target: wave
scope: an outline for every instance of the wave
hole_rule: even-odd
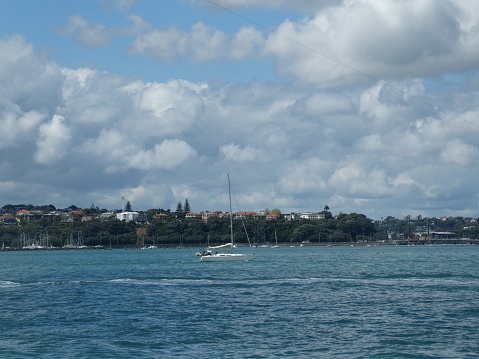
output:
[[[263,286],[274,286],[278,285],[285,286],[299,286],[319,284],[326,284],[341,283],[354,286],[359,285],[393,286],[398,285],[414,286],[419,285],[433,286],[444,285],[453,287],[456,286],[479,286],[479,280],[470,280],[435,277],[408,277],[398,278],[394,277],[362,278],[347,278],[319,277],[276,278],[233,279],[215,278],[134,278],[121,278],[109,280],[109,282],[114,283],[136,285],[180,286],[198,286],[213,285],[217,287],[224,286],[244,287]]]
[[[0,288],[4,288],[20,286],[21,284],[16,282],[10,281],[0,281]]]
[[[113,279],[108,282],[119,283],[138,285],[189,285],[194,284],[203,285],[206,283],[213,283],[213,281],[208,279],[201,279],[179,278],[121,278],[117,279]]]

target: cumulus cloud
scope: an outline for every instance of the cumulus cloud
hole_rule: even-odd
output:
[[[108,6],[112,6],[117,8],[121,10],[128,10],[132,8],[138,1],[139,0],[101,0],[101,2]]]
[[[89,138],[78,147],[78,151],[97,156],[103,156],[103,158],[111,160],[118,160],[124,157],[125,153],[129,153],[133,148],[133,144],[127,144],[124,135],[113,129],[111,130],[102,129],[98,136],[95,138]]]
[[[4,100],[0,102],[0,126],[2,130],[0,133],[0,148],[17,147],[24,145],[34,133],[35,129],[45,120],[45,114],[34,110],[27,112],[23,112],[20,107]]]
[[[199,18],[184,27],[146,23],[140,15],[127,14],[131,27],[112,29],[86,21],[82,16],[70,18],[66,30],[85,46],[106,46],[114,35],[132,40],[131,53],[156,60],[148,65],[155,69],[185,58],[213,66],[218,61],[242,61],[260,57],[272,59],[279,73],[288,75],[277,81],[207,82],[197,83],[187,79],[147,80],[122,76],[86,67],[62,68],[17,34],[0,40],[0,147],[3,151],[0,160],[0,193],[6,202],[50,203],[57,199],[59,206],[96,204],[116,209],[122,195],[129,197],[136,209],[171,208],[187,197],[196,211],[225,208],[225,173],[231,173],[242,210],[279,207],[283,211],[321,210],[327,203],[333,212],[359,212],[375,217],[427,210],[423,215],[478,212],[469,198],[477,198],[478,104],[479,76],[473,71],[456,76],[456,71],[477,70],[477,14],[475,2],[434,1],[391,2],[361,1],[326,1],[318,5],[300,1],[295,9],[306,12],[304,18],[284,20],[275,28],[281,37],[247,25],[228,32]],[[223,7],[273,8],[277,2],[222,1]],[[125,2],[122,10],[127,12],[134,2]],[[370,74],[372,78],[350,68]]]
[[[128,155],[127,158],[127,163],[133,168],[137,168],[142,170],[163,169],[171,170],[180,166],[186,161],[192,158],[196,155],[196,151],[189,145],[186,142],[178,140],[164,140],[163,142],[155,146],[152,150],[142,151]]]
[[[199,22],[193,25],[190,32],[185,32],[176,27],[160,28],[150,28],[136,36],[130,48],[130,52],[135,55],[143,55],[167,61],[175,61],[181,57],[186,56],[197,62],[205,62],[213,60],[234,60],[239,61],[258,54],[261,50],[264,40],[260,31],[251,26],[241,28],[232,38],[220,30],[205,25],[204,23]]]
[[[440,156],[441,160],[448,164],[452,164],[456,165],[460,167],[467,167],[473,164],[477,163],[477,157],[478,151],[477,147],[467,144],[462,141],[458,139],[454,139],[446,142]]]
[[[36,143],[37,145],[37,150],[35,154],[35,161],[40,164],[51,164],[63,158],[68,151],[68,144],[71,138],[71,132],[67,125],[64,122],[65,119],[61,116],[55,115],[50,122],[44,124],[39,127],[39,137]]]
[[[87,68],[73,69],[62,69],[62,73],[64,80],[62,90],[62,99],[61,106],[57,108],[57,112],[69,117],[70,121],[77,124],[95,124],[100,125],[106,122],[111,121],[121,114],[129,100],[126,95],[124,97],[120,88],[125,82],[114,76]]]
[[[137,129],[145,133],[144,135],[155,134],[166,135],[177,134],[191,128],[203,109],[204,104],[202,99],[188,83],[174,80],[167,83],[154,83],[148,84],[141,89],[141,93],[138,100],[138,106],[140,111],[151,115],[145,123],[146,127]]]
[[[281,192],[291,195],[296,195],[304,193],[317,193],[319,192],[326,193],[327,187],[327,180],[323,178],[327,177],[330,171],[331,165],[325,161],[316,157],[312,157],[292,164],[288,167],[286,172],[282,174],[282,175],[278,182]]]
[[[3,103],[8,101],[25,111],[30,111],[51,110],[58,102],[60,94],[59,90],[61,87],[61,76],[60,67],[50,60],[39,54],[35,53],[33,46],[25,41],[24,37],[20,35],[13,35],[0,41],[0,52],[2,55],[0,58],[0,97]]]
[[[109,28],[101,24],[90,24],[88,20],[84,19],[82,15],[71,15],[68,19],[68,23],[60,28],[60,32],[66,35],[73,34],[75,41],[84,46],[91,47],[103,47],[107,45],[115,35],[117,31],[111,28]]]
[[[232,144],[224,145],[220,146],[219,151],[221,156],[224,161],[231,162],[235,162],[244,163],[249,162],[260,161],[264,160],[262,153],[258,150],[249,146],[242,148],[238,145]]]
[[[249,0],[217,0],[213,2],[220,7],[229,9],[244,8],[264,8],[268,9],[273,8],[299,9],[303,10],[314,11],[324,7],[342,3],[344,0],[324,0],[319,2],[307,0],[297,0],[293,2],[288,0],[265,0],[261,1]],[[214,7],[215,5],[201,1],[195,0],[197,2],[201,5],[209,7]]]
[[[330,185],[334,187],[338,193],[345,197],[350,197],[352,194],[354,197],[365,198],[383,196],[388,193],[388,180],[386,172],[384,170],[375,168],[370,171],[365,167],[361,167],[352,163],[338,168],[337,168],[330,178]]]
[[[461,71],[474,68],[478,52],[477,44],[479,37],[478,28],[469,24],[477,22],[477,12],[471,12],[470,7],[475,6],[470,2],[446,1],[439,3],[428,0],[421,0],[410,2],[379,2],[368,0],[342,2],[319,11],[313,16],[296,23],[286,20],[275,29],[276,34],[270,34],[267,43],[267,52],[275,57],[279,71],[294,75],[298,79],[323,87],[338,85],[348,85],[367,82],[373,79],[395,79],[407,77],[429,76],[451,71]]]
[[[78,147],[78,152],[82,153],[91,154],[100,157],[105,163],[105,173],[125,172],[129,169],[137,169],[147,171],[154,169],[160,169],[171,170],[181,166],[184,162],[193,158],[196,156],[196,150],[184,141],[172,139],[164,140],[150,149],[143,149],[140,144],[131,143],[128,137],[120,133],[116,130],[102,130],[97,138],[90,138]]]

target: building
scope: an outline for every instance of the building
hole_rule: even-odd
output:
[[[292,213],[288,214],[283,214],[283,218],[284,218],[289,221],[294,220],[299,220],[300,218],[300,214],[296,213]]]
[[[240,211],[234,214],[234,218],[239,219],[253,219],[257,220],[260,219],[264,219],[264,215],[256,213],[257,212],[251,211]]]
[[[137,217],[138,219],[139,214],[138,212],[128,211],[124,211],[116,214],[116,218],[122,221],[128,221],[126,222],[132,221],[136,221]]]
[[[324,212],[315,212],[317,213],[309,212],[304,212],[300,214],[300,218],[302,219],[315,220],[325,219],[325,215]]]
[[[274,213],[269,213],[271,214],[266,214],[265,217],[266,220],[276,220],[281,217],[279,216],[281,215]]]
[[[188,219],[201,219],[202,217],[202,215],[198,213],[190,211],[185,214],[185,218]]]

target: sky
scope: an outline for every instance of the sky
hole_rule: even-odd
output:
[[[341,213],[361,213],[373,219],[412,216],[452,216],[479,217],[479,3],[475,0],[332,0],[317,1],[255,0],[90,0],[57,1],[6,0],[0,1],[0,205],[19,204],[89,207],[120,209],[127,199],[134,210],[172,209],[187,199],[193,212],[228,210],[227,174],[231,175],[236,211],[279,209],[284,213],[322,211],[326,205],[334,215]]]

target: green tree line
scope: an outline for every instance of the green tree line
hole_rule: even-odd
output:
[[[153,220],[146,224],[120,221],[115,218],[104,220],[92,220],[83,222],[63,223],[54,223],[45,220],[25,222],[20,225],[0,226],[0,239],[6,246],[21,247],[27,237],[32,240],[41,237],[48,237],[48,244],[57,247],[61,247],[70,243],[71,239],[81,238],[81,244],[88,246],[100,245],[105,246],[174,245],[189,245],[200,246],[208,244],[217,244],[229,242],[230,232],[228,218],[210,218],[206,223],[200,219],[185,219],[170,213],[165,219]],[[352,213],[353,214],[342,214],[336,218],[331,217],[321,220],[292,220],[236,219],[233,222],[235,242],[241,244],[247,244],[248,240],[253,244],[273,243],[277,240],[282,243],[295,243],[304,241],[317,242],[354,242],[359,240],[374,239],[376,232],[373,222],[364,215]]]
[[[179,203],[176,211],[152,209],[142,213],[147,219],[148,223],[124,222],[113,218],[100,220],[96,219],[82,222],[60,223],[60,216],[55,216],[37,221],[22,221],[17,225],[0,225],[0,239],[6,246],[21,247],[27,240],[48,239],[48,244],[57,247],[65,246],[73,240],[87,246],[106,246],[181,245],[198,246],[218,244],[229,242],[229,218],[210,218],[206,223],[200,219],[186,219],[184,215],[191,207],[186,199],[184,207]],[[386,240],[417,231],[425,231],[427,227],[432,231],[447,231],[455,233],[458,237],[479,238],[479,228],[475,222],[461,217],[453,217],[445,219],[414,217],[399,219],[390,216],[375,222],[364,215],[355,213],[343,214],[333,217],[327,205],[323,212],[326,218],[319,220],[287,220],[282,218],[275,220],[254,219],[234,220],[234,234],[236,243],[245,244],[250,243],[258,245],[275,242],[277,237],[279,243],[296,243],[307,241],[314,243],[338,243]],[[2,208],[4,212],[15,213],[15,209],[21,207],[46,213],[56,209],[53,205],[42,206],[22,205],[7,205]],[[100,214],[101,210],[92,204],[90,208],[82,209],[84,214],[94,216]],[[166,213],[166,218],[154,219],[154,215],[159,212]],[[71,210],[79,209],[75,206],[69,206]],[[247,237],[242,227],[246,228]]]

